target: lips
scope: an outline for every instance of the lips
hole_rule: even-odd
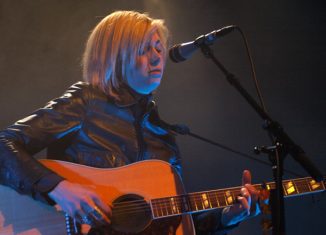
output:
[[[154,70],[150,70],[149,73],[161,73],[161,70],[159,69],[152,69]]]
[[[160,79],[162,75],[162,70],[158,69],[153,69],[149,71],[149,76],[152,78],[159,78]]]

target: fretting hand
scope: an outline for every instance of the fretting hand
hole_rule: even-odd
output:
[[[244,170],[242,178],[242,184],[243,186],[240,191],[241,195],[237,197],[237,203],[231,206],[224,209],[222,215],[221,222],[223,226],[230,226],[236,224],[249,218],[258,215],[260,212],[260,208],[258,202],[259,195],[259,191],[255,189],[255,187],[251,185],[251,174],[249,170]]]

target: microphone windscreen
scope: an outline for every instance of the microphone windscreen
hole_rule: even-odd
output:
[[[183,57],[180,53],[179,49],[181,45],[179,44],[177,45],[175,45],[169,49],[169,56],[172,61],[176,63],[181,62],[186,60],[187,59]]]

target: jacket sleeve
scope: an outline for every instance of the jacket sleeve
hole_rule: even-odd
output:
[[[35,199],[52,204],[52,202],[47,195],[63,178],[45,167],[31,156],[47,147],[52,142],[80,128],[85,114],[85,95],[83,91],[83,83],[77,83],[71,87],[60,97],[51,101],[43,108],[37,110],[29,116],[18,121],[4,130],[0,132],[0,183],[10,187],[22,194],[26,194],[31,196]]]
[[[233,229],[239,225],[239,223],[231,226],[224,227],[221,223],[221,218],[223,211],[223,210],[218,209],[220,210],[215,210],[196,214],[193,216],[196,232],[197,235],[226,235],[229,231]]]

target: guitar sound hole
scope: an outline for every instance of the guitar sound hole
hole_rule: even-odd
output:
[[[112,223],[111,225],[114,230],[125,233],[138,233],[146,229],[147,226],[151,223],[152,217],[150,205],[143,198],[138,195],[131,194],[127,194],[129,195],[124,195],[118,198],[113,202],[112,215]]]

